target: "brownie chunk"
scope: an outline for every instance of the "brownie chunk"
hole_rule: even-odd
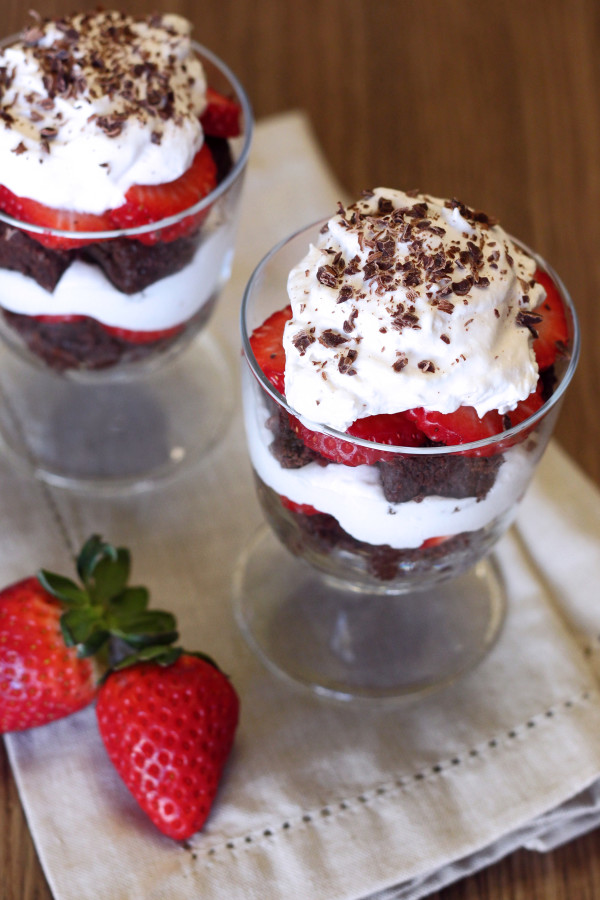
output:
[[[273,413],[267,422],[267,425],[274,435],[274,439],[270,446],[270,451],[283,468],[293,469],[302,467],[313,461],[319,461],[323,464],[328,463],[320,454],[305,445],[292,429],[289,423],[289,417],[287,411],[279,406],[273,401],[272,405]]]
[[[53,291],[64,272],[70,264],[73,257],[73,251],[61,250],[48,248],[24,232],[0,221],[0,267],[19,272],[24,275],[32,278],[43,288],[49,292]]]
[[[44,360],[49,367],[59,372],[75,369],[101,370],[121,362],[131,362],[140,360],[152,353],[167,348],[178,337],[164,338],[150,343],[132,344],[109,334],[100,323],[88,317],[83,317],[74,321],[54,322],[44,322],[33,317],[9,312],[4,310],[3,315],[9,325],[18,332],[31,353]]]
[[[92,244],[82,250],[83,258],[100,266],[107,277],[118,290],[129,295],[141,291],[156,281],[181,270],[191,261],[198,243],[198,236],[195,232],[170,242],[159,242],[149,245],[124,237]]]
[[[479,457],[459,455],[402,456],[398,454],[389,461],[382,461],[378,463],[384,494],[388,502],[397,503],[422,499],[427,496],[433,495],[459,499],[472,496],[481,499],[486,496],[494,482],[499,468],[503,461],[502,455]]]

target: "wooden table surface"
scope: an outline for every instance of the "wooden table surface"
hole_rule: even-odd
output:
[[[293,108],[305,108],[335,174],[351,196],[376,185],[420,189],[439,196],[455,196],[499,218],[505,228],[537,250],[561,274],[578,308],[583,334],[583,355],[558,425],[558,439],[594,480],[600,485],[600,431],[597,394],[600,377],[600,247],[600,7],[597,0],[331,0],[202,0],[157,0],[151,5],[133,0],[124,7],[130,12],[174,11],[193,20],[195,37],[221,55],[247,87],[257,118]],[[597,900],[600,896],[600,830],[547,855],[521,852],[434,895],[434,900]],[[0,900],[48,900],[51,896],[30,839],[4,749],[0,743]],[[28,5],[19,0],[2,0],[2,31],[6,36],[21,29]],[[38,0],[34,7],[44,16],[62,15],[74,9],[73,0]],[[85,2],[80,7],[94,9],[97,2]]]

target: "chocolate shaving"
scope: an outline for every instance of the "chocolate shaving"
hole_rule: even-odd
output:
[[[333,288],[337,287],[338,281],[338,277],[334,269],[331,265],[326,265],[318,268],[316,277],[319,282],[325,286]]]
[[[348,338],[329,329],[322,332],[318,340],[324,346],[328,348],[335,348],[348,341]]]
[[[535,327],[537,325],[543,320],[543,316],[529,311],[522,310],[517,313],[515,322],[518,327],[524,327],[528,329],[535,339],[538,337],[538,333]]]
[[[346,349],[341,355],[338,362],[338,369],[341,374],[356,375],[356,370],[352,367],[357,357],[358,353],[356,349]]]
[[[398,351],[396,361],[392,365],[393,370],[396,372],[401,372],[405,367],[408,363],[408,358],[403,354]]]
[[[305,331],[300,331],[291,339],[294,346],[298,351],[301,356],[303,356],[310,345],[315,342],[315,338],[312,333]]]

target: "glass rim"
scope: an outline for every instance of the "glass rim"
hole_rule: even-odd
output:
[[[417,447],[379,443],[342,432],[320,423],[316,423],[296,411],[263,373],[252,350],[247,324],[247,310],[255,284],[266,266],[284,247],[303,234],[315,234],[332,216],[328,216],[298,229],[277,243],[256,265],[244,289],[240,314],[240,321],[243,353],[253,375],[268,394],[282,407],[308,428],[339,440],[380,452],[399,453],[406,455],[427,455],[466,454],[479,450],[489,449],[508,441],[510,446],[512,440],[535,425],[551,411],[561,400],[575,372],[579,358],[581,341],[578,317],[571,297],[562,280],[551,266],[538,254],[521,241],[508,234],[509,238],[532,257],[543,271],[549,275],[557,287],[567,307],[572,327],[572,345],[568,363],[553,393],[536,412],[520,423],[498,434],[476,441],[458,444]]]
[[[92,231],[56,229],[17,219],[0,210],[0,221],[19,230],[37,234],[75,240],[102,241],[122,237],[133,237],[160,230],[179,223],[184,218],[198,214],[213,205],[229,188],[244,170],[248,160],[254,127],[254,118],[250,101],[240,81],[227,64],[216,54],[198,42],[191,40],[191,45],[196,53],[211,62],[229,82],[234,90],[242,108],[244,130],[241,136],[243,142],[240,154],[226,177],[207,195],[195,204],[178,213],[156,221],[133,227]],[[0,48],[4,48],[19,38],[19,34],[0,39]]]

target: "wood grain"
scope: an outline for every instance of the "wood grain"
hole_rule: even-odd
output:
[[[577,305],[583,334],[583,356],[559,421],[558,438],[583,469],[600,485],[600,430],[597,397],[600,369],[600,183],[600,6],[596,0],[476,0],[327,0],[326,4],[310,0],[203,0],[155,0],[151,10],[179,12],[194,21],[196,38],[223,57],[246,85],[258,118],[292,108],[305,108],[335,175],[351,196],[378,184],[407,188],[417,187],[439,196],[456,196],[496,216],[510,232],[537,249],[560,273]],[[600,833],[592,833],[547,856],[522,852],[433,896],[437,900],[595,900],[600,896]],[[0,749],[0,900],[50,900],[51,896],[35,854],[3,747]],[[22,0],[2,0],[2,33],[13,34],[26,23]],[[73,0],[39,0],[35,8],[46,17],[71,11]],[[145,2],[131,0],[126,9],[141,13],[149,10]],[[95,9],[95,0],[80,7]]]

